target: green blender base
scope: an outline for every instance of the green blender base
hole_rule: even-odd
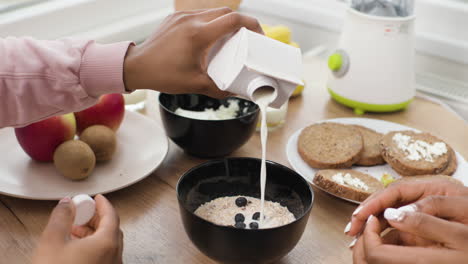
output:
[[[354,113],[357,115],[362,115],[366,112],[376,112],[380,113],[385,112],[393,112],[401,110],[406,109],[409,104],[411,103],[412,99],[402,103],[381,105],[364,103],[345,98],[333,92],[329,87],[328,90],[332,98],[339,103],[354,109]]]

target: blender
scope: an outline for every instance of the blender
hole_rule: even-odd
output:
[[[405,109],[410,103],[415,95],[414,50],[414,26],[415,16],[413,10],[415,0],[352,0],[347,10],[343,28],[338,47],[328,59],[329,75],[327,86],[329,93],[334,100],[344,105],[353,108],[356,114],[362,114],[366,112],[390,112]]]

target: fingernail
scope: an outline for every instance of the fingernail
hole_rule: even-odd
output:
[[[416,212],[417,210],[417,209],[416,205],[412,204],[408,205],[398,208],[399,211],[404,212]]]
[[[355,237],[351,242],[348,247],[351,249],[353,249],[353,248],[355,245],[358,239],[358,237]]]
[[[370,221],[373,217],[373,215],[370,215],[367,220],[366,223],[369,223]]]
[[[387,208],[384,213],[385,220],[386,219],[392,221],[401,221],[404,219],[405,213],[404,211],[401,211],[397,209],[391,208]]]
[[[353,213],[352,215],[355,216],[356,215],[361,211],[362,207],[363,206],[359,206]]]
[[[71,198],[69,197],[66,197],[62,198],[59,202],[59,204],[70,203],[71,202]]]
[[[345,235],[346,234],[350,231],[351,227],[351,222],[349,222],[346,226],[344,230]]]

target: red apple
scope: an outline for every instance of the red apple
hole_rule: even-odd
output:
[[[124,117],[125,107],[124,98],[122,94],[108,94],[100,97],[97,104],[89,108],[79,112],[76,112],[75,114],[77,125],[77,130],[78,134],[88,127],[94,125],[103,125],[108,127],[115,131],[118,129]]]
[[[64,142],[74,138],[76,131],[76,121],[73,113],[52,117],[29,125],[21,128],[15,128],[15,134],[19,143],[23,149],[32,159],[43,162],[48,162],[53,160],[53,155],[57,147]]]

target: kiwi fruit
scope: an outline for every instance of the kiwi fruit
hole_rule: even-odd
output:
[[[94,153],[88,144],[82,141],[78,140],[70,140],[61,144],[55,151],[53,157],[54,164],[58,171],[64,176],[72,180],[81,180],[87,178],[91,173],[94,169],[96,162],[96,158]]]
[[[115,152],[116,148],[116,139],[115,132],[111,129],[105,126],[101,125],[94,125],[87,128],[82,132],[79,139],[86,143],[90,146],[94,153],[98,162],[103,162],[111,160]]]

